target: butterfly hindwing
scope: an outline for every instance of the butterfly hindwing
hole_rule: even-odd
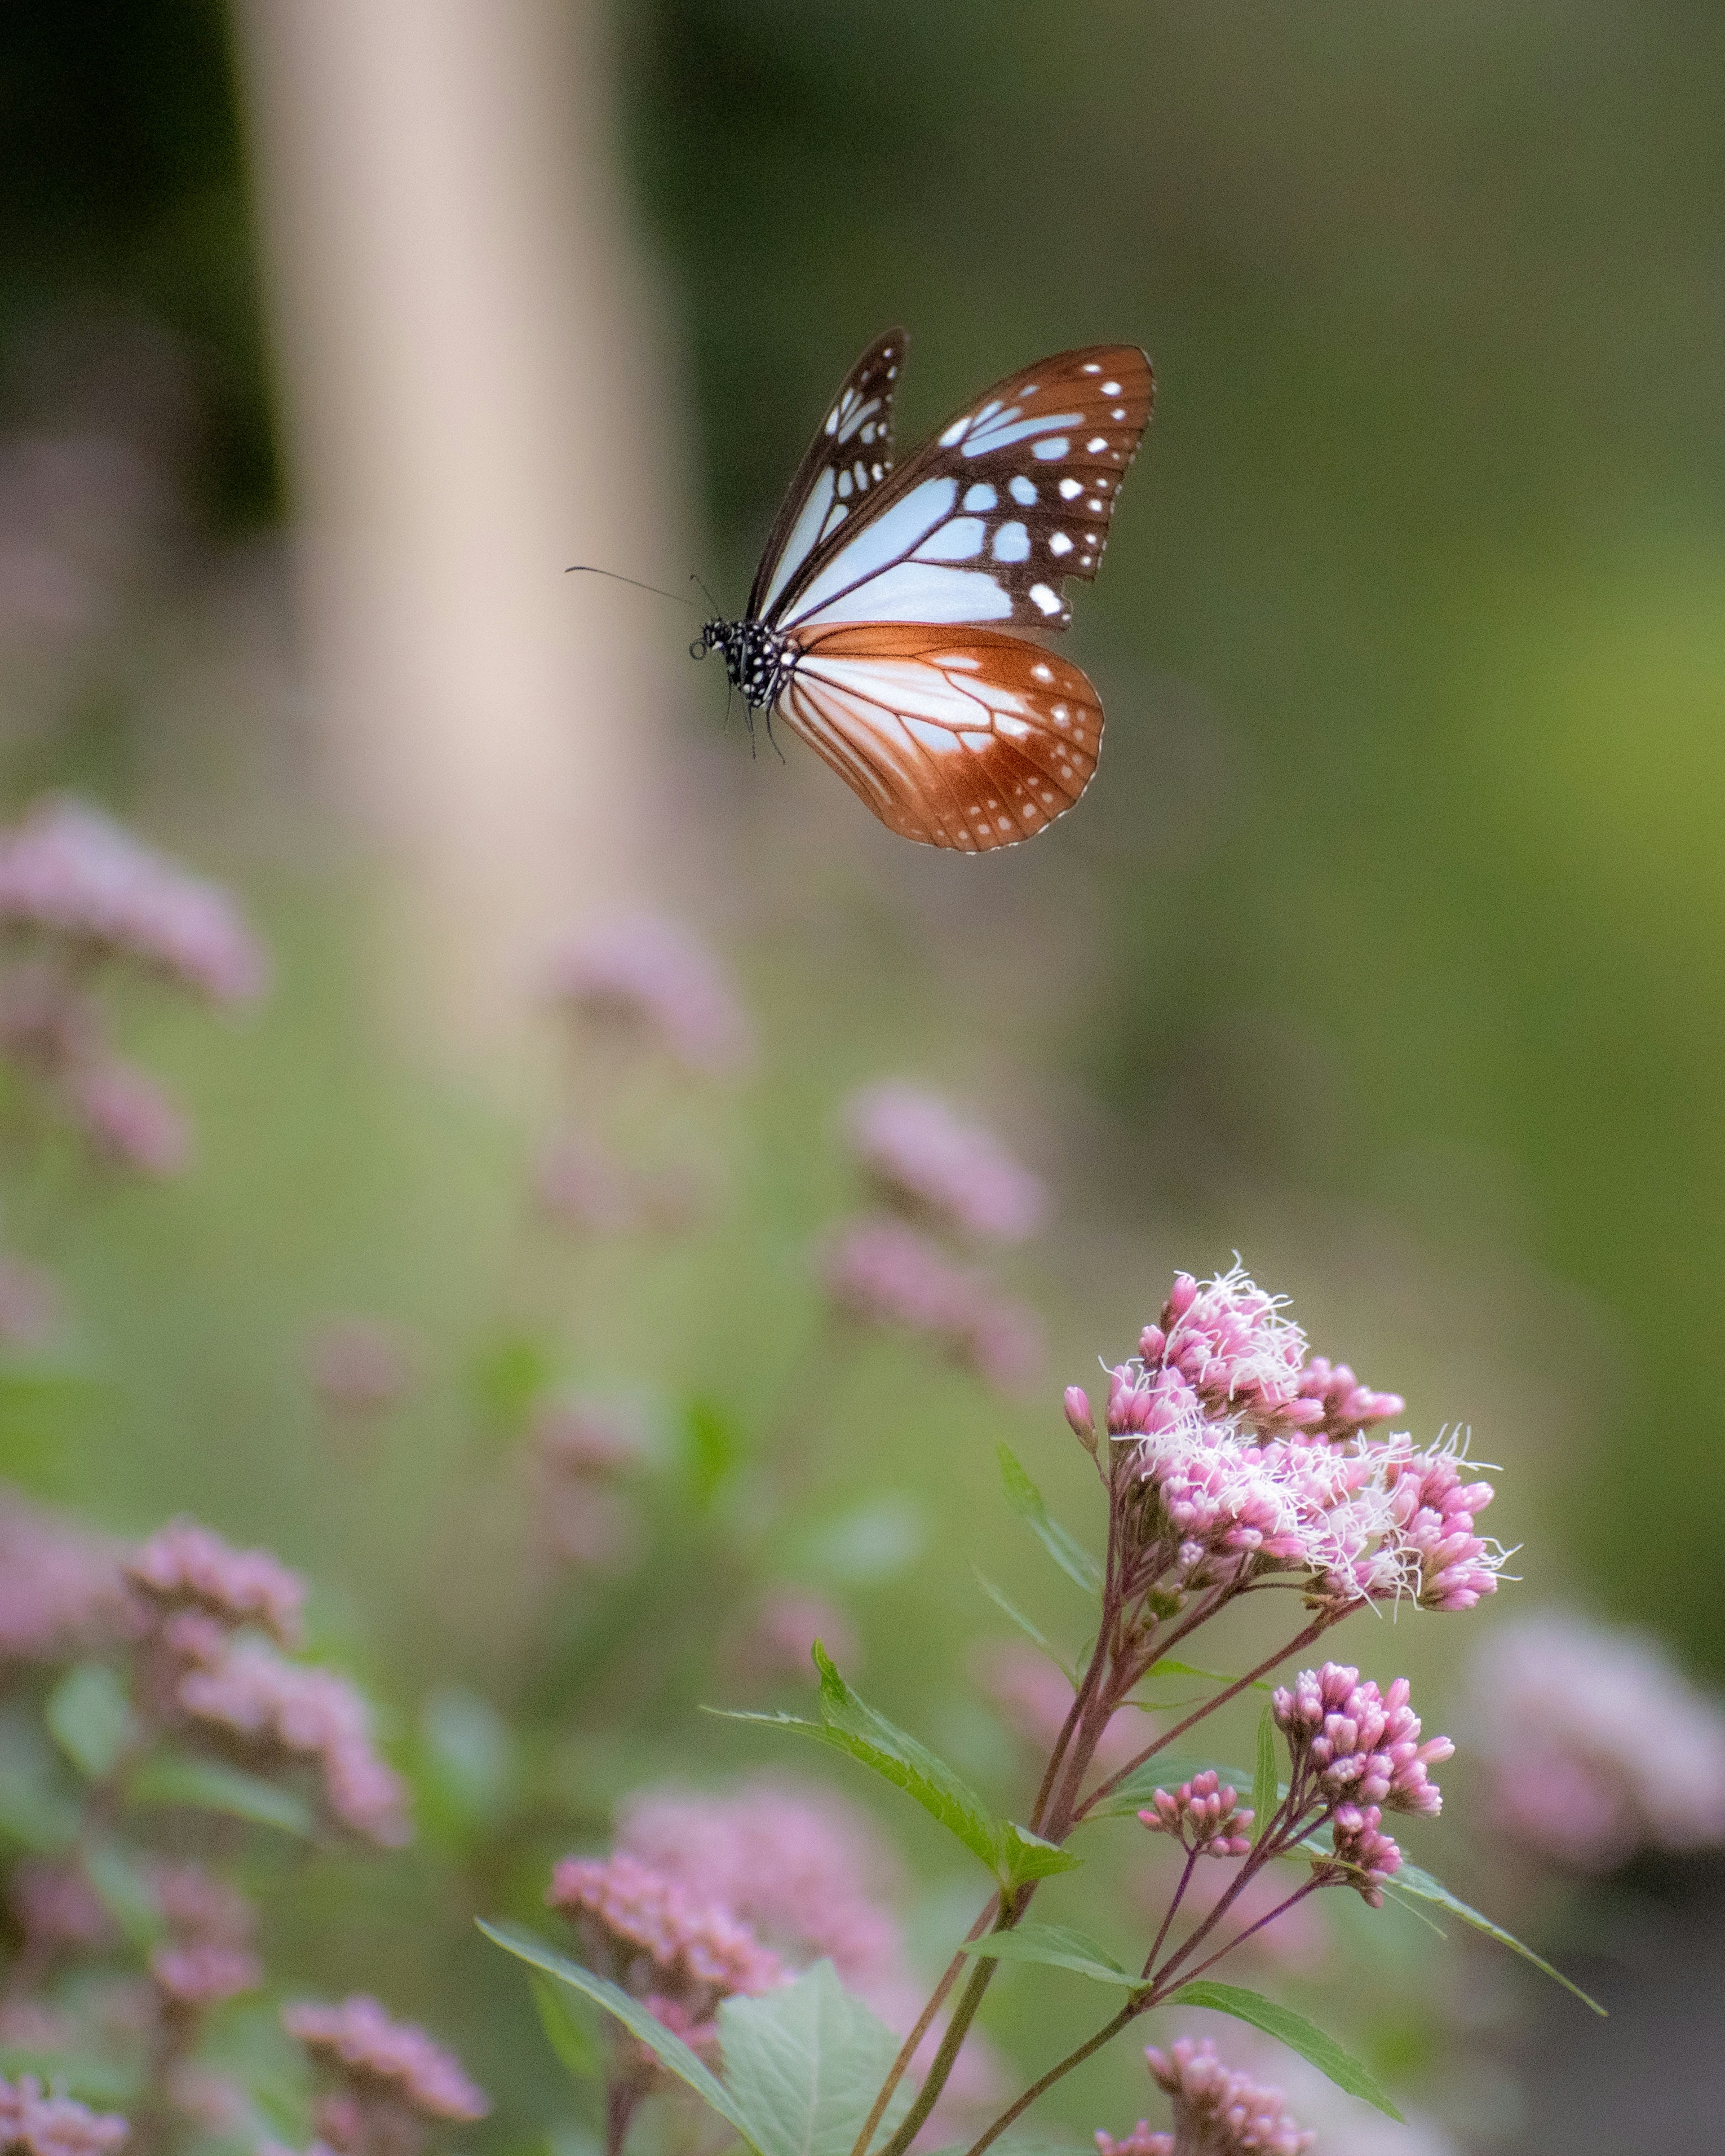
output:
[[[1103,721],[1097,693],[1079,668],[1033,643],[996,631],[876,621],[809,631],[777,711],[836,770],[886,824],[907,839],[966,851],[985,851],[1033,836],[1077,801],[1095,771]]]
[[[831,525],[788,569],[787,546],[762,603],[773,626],[793,630],[884,619],[1063,629],[1071,619],[1061,580],[1096,575],[1120,484],[1150,416],[1154,386],[1147,357],[1135,346],[1097,346],[1059,354],[1006,377],[963,408],[841,525]]]
[[[787,492],[758,567],[747,613],[758,619],[773,605],[799,569],[892,474],[892,403],[908,341],[905,331],[895,327],[876,339],[848,371]]]

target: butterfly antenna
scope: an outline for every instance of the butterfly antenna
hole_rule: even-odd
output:
[[[696,603],[685,595],[670,593],[663,589],[593,565],[577,564],[569,566],[564,573],[594,573],[668,598],[677,603],[693,606]]]
[[[704,581],[697,575],[691,572],[691,581],[696,583],[716,614],[721,613],[722,610]]]

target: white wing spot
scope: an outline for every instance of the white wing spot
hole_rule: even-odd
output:
[[[1028,506],[1034,505],[1038,499],[1038,489],[1032,481],[1022,475],[1016,475],[1009,481],[1009,490],[1014,501],[1022,506]]]
[[[1052,534],[1049,542],[1050,551],[1057,556],[1063,556],[1071,551],[1073,542],[1068,536],[1061,531]]]
[[[1045,615],[1054,615],[1060,611],[1062,603],[1059,597],[1050,586],[1043,583],[1037,583],[1029,588],[1029,597]]]
[[[1055,460],[1064,457],[1069,453],[1070,439],[1065,435],[1055,435],[1032,444],[1032,453],[1038,459]]]
[[[871,466],[872,477],[876,481],[880,480],[883,475],[883,468],[880,464],[877,463]]]
[[[1096,436],[1091,439],[1086,444],[1087,451],[1093,454],[1102,452],[1109,447],[1106,437]]]
[[[1051,668],[1045,662],[1040,661],[1034,665],[1031,670],[1034,678],[1045,682],[1051,682],[1054,677]]]
[[[1096,374],[1101,372],[1100,364],[1093,362],[1085,362],[1081,371],[1088,374]]]
[[[866,489],[868,482],[868,468],[863,461],[860,460],[855,463],[854,469],[857,483],[860,488]]]
[[[1069,707],[1065,702],[1055,704],[1051,708],[1051,715],[1058,724],[1063,726],[1067,723],[1069,714]]]
[[[1103,507],[1103,502],[1099,499],[1091,499],[1086,503],[1086,510],[1092,513],[1100,514]]]
[[[967,511],[978,512],[990,511],[997,506],[998,497],[996,489],[986,483],[977,483],[969,487],[963,497],[962,507]]]
[[[1127,414],[1127,411],[1124,406],[1112,408],[1111,417],[1117,421],[1125,420]]]
[[[1081,483],[1069,476],[1060,480],[1059,490],[1063,499],[1070,501],[1084,491]]]
[[[1111,380],[1104,381],[1100,386],[1102,394],[1111,396],[1118,396],[1121,393],[1121,386],[1118,381]]]
[[[970,416],[967,414],[956,420],[945,429],[938,438],[940,447],[950,447],[961,439],[971,423]]]
[[[839,473],[837,480],[837,491],[841,497],[848,497],[852,491],[853,483],[850,473],[847,470]]]
[[[829,412],[824,424],[824,432],[830,436],[836,432],[839,421],[839,412],[836,407],[833,411]]]
[[[876,430],[874,422],[869,422],[864,425],[860,431],[860,440],[866,444],[872,444]]]
[[[994,536],[992,550],[994,558],[1004,562],[1015,562],[1025,560],[1030,553],[1030,542],[1026,526],[1022,521],[1014,521],[1002,525]]]

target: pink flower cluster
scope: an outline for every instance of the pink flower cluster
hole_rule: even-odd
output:
[[[331,1319],[316,1328],[306,1344],[306,1370],[312,1389],[324,1406],[334,1414],[358,1419],[381,1415],[403,1399],[412,1388],[413,1372],[407,1347],[396,1328],[381,1321],[358,1316]]]
[[[358,1994],[333,2005],[304,2001],[282,2009],[282,2025],[319,2062],[336,2071],[361,2099],[382,2092],[394,2097],[427,2121],[471,2122],[485,2116],[490,2107],[487,2097],[464,2073],[458,2061],[416,2025],[393,2021],[375,1999]]]
[[[191,1719],[230,1738],[265,1767],[302,1761],[316,1766],[330,1816],[351,1831],[385,1846],[398,1845],[411,1839],[406,1785],[374,1750],[367,1704],[352,1686],[331,1671],[290,1663],[260,1641],[223,1640],[209,1660],[196,1662],[177,1682],[177,1702]]]
[[[130,2125],[125,2117],[95,2112],[70,2098],[44,2095],[39,2080],[26,2074],[13,2083],[0,2078],[0,2156],[105,2156],[125,2141]]]
[[[859,1668],[862,1657],[861,1645],[849,1618],[836,1605],[817,1595],[792,1587],[772,1590],[762,1598],[737,1645],[734,1661],[740,1675],[759,1681],[786,1680],[807,1683],[813,1676],[812,1649],[818,1640],[847,1672]]]
[[[571,937],[552,962],[551,993],[587,1020],[643,1035],[687,1069],[707,1075],[734,1070],[747,1062],[752,1050],[751,1030],[744,1014],[712,955],[682,927],[653,915],[637,914],[593,924]]]
[[[579,1398],[545,1404],[533,1417],[526,1460],[534,1494],[536,1528],[548,1551],[560,1563],[612,1570],[624,1568],[634,1556],[639,1537],[634,1507],[619,1484],[640,1466],[643,1449],[640,1434],[614,1409]]]
[[[952,1235],[1012,1243],[1024,1241],[1040,1226],[1046,1210],[1046,1191],[1040,1181],[1019,1163],[987,1129],[961,1121],[940,1096],[901,1082],[886,1082],[854,1095],[846,1116],[853,1154],[886,1201],[917,1220]]]
[[[1316,2140],[1285,2110],[1280,2087],[1255,2084],[1245,2074],[1225,2068],[1209,2044],[1180,2038],[1165,2051],[1149,2046],[1145,2054],[1153,2077],[1173,2102],[1174,2135],[1166,2138],[1166,2156],[1235,2156],[1238,2152],[1255,2152],[1257,2156],[1302,2156]],[[1118,2156],[1124,2144],[1107,2145],[1098,2137],[1103,2156]]]
[[[1464,1479],[1465,1454],[1457,1440],[1420,1453],[1405,1435],[1372,1440],[1365,1430],[1402,1408],[1399,1397],[1362,1387],[1346,1367],[1307,1355],[1304,1335],[1282,1315],[1282,1300],[1265,1293],[1239,1267],[1203,1285],[1181,1274],[1158,1323],[1145,1329],[1137,1358],[1111,1372],[1106,1425],[1112,1441],[1133,1447],[1139,1476],[1158,1499],[1153,1515],[1139,1527],[1147,1577],[1184,1592],[1287,1569],[1307,1573],[1311,1601],[1335,1609],[1361,1600],[1411,1600],[1429,1609],[1463,1610],[1494,1590],[1506,1553],[1475,1532],[1476,1517],[1493,1498],[1490,1484]],[[1066,1394],[1066,1418],[1087,1446],[1095,1443],[1089,1399],[1076,1387]]]
[[[759,1994],[788,1980],[783,1965],[742,1919],[716,1901],[700,1897],[673,1877],[624,1851],[605,1859],[564,1859],[555,1866],[547,1902],[576,1921],[586,1949],[608,1974],[649,2003],[662,2020],[667,2003],[676,2008],[685,2029],[707,2033],[719,2001],[735,1994]]]
[[[299,1644],[305,1589],[303,1582],[264,1549],[239,1550],[196,1522],[182,1517],[158,1530],[127,1560],[126,1575],[160,1614],[187,1609],[202,1611],[227,1627],[259,1626],[286,1648]]]
[[[1442,1808],[1440,1789],[1429,1778],[1428,1768],[1454,1756],[1455,1744],[1445,1736],[1420,1743],[1421,1722],[1409,1705],[1409,1686],[1405,1678],[1394,1679],[1387,1695],[1352,1666],[1327,1662],[1321,1670],[1300,1671],[1292,1687],[1276,1689],[1271,1702],[1276,1722],[1289,1740],[1297,1789],[1309,1785],[1328,1803],[1347,1799],[1422,1816],[1435,1816]]]
[[[936,1341],[949,1355],[1003,1393],[1020,1392],[1036,1373],[1043,1359],[1040,1329],[1033,1312],[999,1293],[985,1275],[957,1264],[930,1239],[905,1223],[887,1218],[865,1217],[843,1225],[830,1237],[819,1260],[824,1285],[835,1308],[858,1323],[872,1327],[899,1327]]]
[[[1139,1810],[1138,1818],[1149,1830],[1170,1835],[1191,1854],[1224,1858],[1245,1856],[1253,1846],[1250,1830],[1255,1815],[1251,1809],[1240,1807],[1235,1789],[1220,1784],[1216,1770],[1206,1769],[1172,1793],[1158,1787],[1153,1793],[1152,1807]]]
[[[128,1605],[121,1568],[121,1547],[0,1490],[0,1665],[8,1661],[44,1662],[116,1637],[124,1629]]]
[[[1593,1872],[1609,1871],[1642,1847],[1680,1851],[1725,1846],[1725,1705],[1689,1684],[1657,1641],[1644,1635],[1611,1629],[1563,1612],[1548,1612],[1498,1627],[1487,1635],[1475,1663],[1473,1707],[1492,1812],[1502,1830],[1522,1847],[1561,1865]]]
[[[916,2017],[922,1989],[906,1954],[901,1931],[891,1905],[900,1887],[896,1864],[865,1815],[828,1792],[768,1779],[751,1782],[726,1796],[662,1790],[644,1794],[626,1806],[619,1825],[619,1859],[628,1855],[681,1891],[726,1910],[791,1969],[829,1957],[841,1978],[891,2029],[907,2030]],[[997,2093],[997,2064],[981,2039],[968,2041],[934,2118],[938,2128],[958,2131],[958,2116]],[[938,2041],[932,2031],[917,2059],[925,2068]]]
[[[225,893],[141,843],[110,819],[76,802],[62,798],[40,802],[19,824],[0,835],[0,927],[34,931],[95,953],[128,956],[224,1004],[249,1000],[260,993],[266,978],[264,956]]]
[[[151,1974],[165,1999],[172,2007],[195,2011],[259,1987],[263,1981],[263,1967],[252,1948],[255,1918],[250,1905],[239,1892],[198,1865],[157,1866],[149,1881],[156,1902],[169,1928],[169,1938],[151,1953]]]

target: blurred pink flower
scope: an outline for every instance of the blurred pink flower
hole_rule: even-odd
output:
[[[672,2001],[693,2026],[706,2027],[721,1999],[739,1993],[757,1995],[788,1980],[779,1958],[760,1943],[746,1921],[732,1910],[625,1850],[606,1859],[565,1858],[556,1866],[547,1901],[576,1922],[585,1951],[601,1969],[639,1996]]]
[[[1320,1968],[1330,1951],[1330,1932],[1314,1897],[1308,1895],[1287,1907],[1293,1876],[1274,1865],[1255,1872],[1230,1903],[1220,1938],[1250,1933],[1237,1951],[1281,1969],[1311,1974]],[[1194,1875],[1182,1903],[1182,1910],[1197,1923],[1202,1922],[1236,1882],[1242,1862],[1230,1859],[1201,1866]],[[1135,1898],[1152,1925],[1161,1921],[1178,1873],[1165,1861],[1145,1866],[1137,1880]]]
[[[192,1520],[180,1518],[160,1529],[135,1551],[126,1566],[127,1577],[159,1614],[193,1609],[207,1613],[225,1626],[259,1625],[284,1646],[293,1647],[300,1641],[305,1588],[301,1580],[265,1549],[239,1550]]]
[[[885,1199],[923,1224],[958,1235],[1017,1244],[1034,1234],[1046,1212],[1046,1189],[985,1128],[962,1122],[942,1097],[906,1083],[887,1081],[861,1091],[849,1103],[847,1119],[853,1153]]]
[[[640,1432],[615,1411],[598,1403],[578,1399],[547,1403],[534,1413],[525,1460],[534,1492],[536,1531],[552,1555],[563,1563],[614,1571],[631,1563],[639,1545],[639,1525],[634,1504],[614,1484],[641,1462],[643,1447]]]
[[[792,1588],[771,1591],[762,1599],[737,1647],[735,1659],[741,1674],[758,1680],[787,1679],[804,1682],[813,1681],[812,1648],[818,1640],[845,1670],[855,1671],[863,1662],[860,1644],[849,1618],[832,1603],[817,1595]]]
[[[922,1232],[894,1219],[875,1215],[840,1224],[829,1237],[816,1261],[827,1294],[839,1312],[864,1326],[897,1326],[932,1339],[952,1358],[1003,1393],[1021,1392],[1041,1367],[1040,1328],[1033,1312],[1001,1296],[984,1274],[959,1265]]]
[[[622,1027],[652,1040],[675,1060],[697,1073],[715,1074],[734,1070],[747,1062],[752,1045],[746,1016],[714,957],[695,937],[675,923],[649,914],[635,914],[593,924],[572,935],[552,963],[551,993],[593,1023]]]
[[[89,1952],[103,1952],[119,1943],[120,1934],[114,1918],[75,1858],[25,1857],[15,1864],[6,1886],[6,1902],[28,1951],[36,1959],[69,1948]]]
[[[105,2156],[125,2140],[130,2129],[126,2118],[117,2115],[97,2113],[70,2098],[44,2095],[39,2080],[25,2074],[14,2083],[0,2079],[0,2156]]]
[[[293,2003],[282,2009],[282,2024],[318,2062],[338,2074],[360,2099],[381,2093],[393,2096],[428,2120],[470,2122],[485,2116],[490,2107],[487,2097],[464,2073],[458,2061],[417,2025],[393,2021],[374,1998],[357,1994],[336,2005]]]
[[[358,1691],[333,1671],[290,1663],[263,1643],[244,1640],[225,1646],[214,1661],[188,1670],[177,1684],[178,1703],[189,1717],[230,1736],[268,1766],[301,1760],[316,1764],[321,1774],[325,1804],[334,1820],[357,1834],[388,1847],[411,1840],[406,1785],[377,1753],[371,1738],[369,1710]]]
[[[170,1178],[185,1172],[193,1157],[193,1134],[190,1122],[156,1080],[136,1065],[111,1055],[66,1073],[61,1091],[69,1116],[96,1155],[116,1166],[157,1178]]]
[[[402,1401],[412,1387],[413,1370],[408,1351],[397,1329],[384,1322],[359,1316],[330,1319],[314,1329],[306,1345],[306,1368],[312,1389],[325,1406],[337,1414],[358,1418],[379,1415]]]
[[[641,1197],[634,1175],[601,1144],[586,1132],[571,1130],[550,1139],[541,1147],[533,1172],[533,1188],[539,1208],[550,1219],[566,1229],[602,1234],[619,1234],[639,1224]]]
[[[1602,1626],[1555,1610],[1504,1624],[1489,1633],[1475,1657],[1472,1708],[1491,1811],[1501,1829],[1524,1847],[1558,1863],[1591,1871],[1608,1871],[1643,1846],[1676,1851],[1725,1845],[1725,1706],[1691,1685],[1651,1635]]]
[[[167,1999],[175,2005],[190,2009],[205,2009],[261,1987],[264,1980],[264,1969],[257,1956],[248,1949],[206,1941],[159,1946],[151,1952],[150,1973]]]
[[[0,1661],[51,1661],[83,1648],[119,1638],[127,1628],[128,1604],[121,1569],[123,1545],[31,1505],[0,1486]]]
[[[1045,1655],[1025,1641],[1010,1640],[987,1644],[978,1649],[972,1663],[976,1681],[1012,1730],[1040,1759],[1046,1757],[1058,1738],[1076,1697],[1070,1681]],[[1127,1707],[1117,1711],[1096,1747],[1096,1763],[1106,1773],[1122,1766],[1149,1741],[1147,1722],[1137,1710]]]
[[[224,891],[190,874],[97,811],[68,798],[50,798],[38,803],[20,824],[0,835],[0,926],[54,935],[97,952],[129,956],[223,1003],[251,1000],[262,991],[266,971],[264,955]]]

